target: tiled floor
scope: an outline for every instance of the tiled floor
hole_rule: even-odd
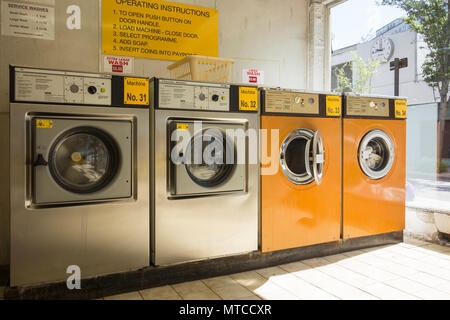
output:
[[[450,300],[450,248],[408,238],[404,243],[353,251],[321,258],[310,259],[279,266],[225,276],[138,291],[104,298],[108,300],[235,300],[258,300],[262,299],[279,300],[317,300],[356,299],[360,300],[385,299],[441,299]],[[3,297],[3,287],[0,287],[0,301]]]
[[[450,299],[450,247],[444,247],[408,238],[404,243],[353,251],[321,258],[316,258],[263,269],[214,278],[139,291],[105,298],[110,299],[164,300],[169,299],[203,300],[220,299],[228,300],[241,299],[245,300],[274,299],[292,300],[325,299],[355,299],[362,300],[385,299]]]

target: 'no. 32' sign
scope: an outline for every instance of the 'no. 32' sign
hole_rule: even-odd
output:
[[[138,78],[126,77],[124,79],[124,104],[129,105],[149,105],[149,79]]]

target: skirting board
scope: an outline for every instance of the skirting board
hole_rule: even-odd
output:
[[[351,239],[268,253],[254,252],[236,256],[225,257],[162,267],[149,267],[135,271],[91,278],[81,280],[81,290],[69,290],[65,282],[56,283],[33,287],[5,287],[5,299],[47,300],[68,299],[92,299],[156,287],[226,275],[275,266],[317,257],[326,256],[359,249],[403,242],[403,231]]]

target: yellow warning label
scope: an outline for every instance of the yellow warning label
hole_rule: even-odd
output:
[[[124,104],[131,105],[149,105],[149,79],[138,78],[124,77]]]
[[[188,124],[184,124],[178,123],[177,125],[177,129],[180,130],[187,130],[189,129],[189,125]]]
[[[166,1],[156,0],[147,1],[123,0],[102,0],[102,53],[109,55],[129,56],[154,59],[173,60],[179,60],[188,55],[218,56],[218,10]]]
[[[326,115],[329,116],[341,116],[342,110],[341,112],[342,107],[342,103],[341,96],[327,95],[326,98]]]
[[[258,89],[253,87],[239,87],[239,110],[244,111],[257,111],[258,109]]]
[[[44,120],[40,119],[36,121],[36,127],[39,128],[52,128],[53,126],[53,121],[51,120]]]
[[[399,118],[404,119],[407,117],[407,101],[405,100],[395,100],[395,118]]]

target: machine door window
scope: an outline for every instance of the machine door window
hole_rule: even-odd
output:
[[[380,130],[373,130],[366,134],[362,140],[359,147],[359,164],[364,174],[369,178],[373,180],[377,180],[386,176],[392,167],[395,155],[394,148],[391,138],[384,132]]]
[[[205,129],[192,137],[186,148],[184,160],[186,170],[190,178],[197,184],[203,187],[214,187],[226,181],[231,174],[235,166],[236,158],[235,146],[232,140],[222,130],[216,129]]]
[[[63,188],[70,192],[82,194],[92,193],[100,190],[108,185],[117,174],[120,160],[120,154],[116,143],[110,135],[103,131],[93,127],[78,127],[67,131],[59,136],[50,148],[48,166],[51,174],[55,181]]]
[[[280,164],[283,172],[288,179],[293,183],[297,185],[302,185],[309,184],[315,181],[317,185],[321,184],[323,173],[324,155],[325,155],[322,136],[319,131],[314,132],[308,129],[297,129],[290,133],[283,142],[280,151]]]

